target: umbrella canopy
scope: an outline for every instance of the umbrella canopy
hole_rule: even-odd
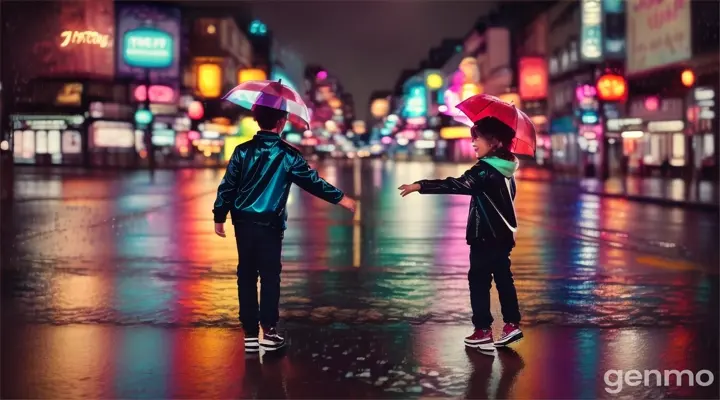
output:
[[[282,84],[281,80],[277,81],[264,80],[260,81],[247,81],[240,84],[234,88],[222,98],[244,108],[252,110],[254,106],[259,105],[287,112],[289,121],[304,126],[308,126],[310,121],[309,112],[307,107],[299,94],[291,88]]]
[[[516,155],[522,157],[535,157],[536,141],[536,130],[534,125],[526,114],[520,110],[513,104],[508,103],[494,96],[483,94],[470,97],[456,106],[461,111],[474,123],[486,117],[492,117],[496,118],[511,128],[515,131],[515,137],[510,150]]]

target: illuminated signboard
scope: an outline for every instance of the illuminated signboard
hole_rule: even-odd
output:
[[[405,107],[404,112],[406,117],[410,118],[424,116],[427,111],[427,100],[426,91],[424,85],[422,86],[415,86],[410,88],[407,95]]]
[[[603,59],[602,20],[603,16],[601,0],[582,0],[581,7],[581,42],[580,51],[581,59],[585,61],[598,61]]]
[[[148,68],[167,68],[171,66],[173,61],[174,41],[173,37],[169,33],[153,28],[140,28],[126,32],[123,38],[123,48],[122,52],[125,63],[133,67]]]
[[[659,0],[652,1],[635,1],[627,3],[627,51],[626,74],[630,75],[687,60],[692,57],[692,46],[691,1]]]
[[[82,83],[65,83],[62,87],[58,93],[55,100],[56,104],[61,105],[70,105],[79,106],[81,103],[82,95],[83,91],[83,87]]]
[[[149,96],[150,102],[157,103],[174,103],[176,98],[174,89],[168,86],[158,85],[150,85]],[[147,91],[145,85],[138,85],[134,91],[134,97],[136,101],[141,102],[145,101],[147,98]]]
[[[81,45],[81,44],[97,46],[101,48],[106,48],[112,44],[109,35],[100,33],[95,31],[73,31],[70,30],[62,32],[60,35],[61,39],[60,47],[63,48],[72,45]]]
[[[521,59],[519,63],[520,82],[519,87],[519,91],[520,97],[524,100],[536,100],[545,98],[547,96],[548,84],[548,75],[547,66],[544,58],[536,57],[527,57]]]

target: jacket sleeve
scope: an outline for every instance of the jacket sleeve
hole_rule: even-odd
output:
[[[215,223],[224,223],[235,199],[237,192],[237,187],[243,163],[241,151],[236,147],[230,160],[224,176],[219,185],[213,211]]]
[[[333,204],[339,203],[344,196],[343,192],[320,177],[317,171],[309,166],[307,162],[301,155],[298,154],[291,168],[291,176],[292,182],[296,184],[304,190],[315,196]]]
[[[477,190],[482,185],[482,181],[485,174],[484,171],[479,171],[479,168],[473,167],[458,178],[450,177],[444,179],[432,180],[422,180],[415,182],[421,186],[419,194],[447,194],[470,195],[475,194]]]

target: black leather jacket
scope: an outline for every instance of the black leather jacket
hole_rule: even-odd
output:
[[[518,226],[514,206],[516,190],[515,180],[513,176],[518,166],[517,161],[509,161],[493,157],[481,159],[470,169],[458,178],[449,177],[441,180],[423,180],[416,182],[421,186],[420,194],[446,194],[469,195],[471,199],[466,234],[467,244],[493,244],[514,246],[515,240],[515,234]]]
[[[295,184],[311,194],[333,204],[339,203],[344,196],[343,192],[320,177],[317,171],[310,167],[300,152],[284,141],[276,133],[260,131],[249,141],[237,146],[230,160],[225,174],[219,186],[213,210],[215,223],[224,223],[229,211],[234,224],[240,222],[250,222],[274,227],[285,230],[287,217],[286,205],[291,185]]]

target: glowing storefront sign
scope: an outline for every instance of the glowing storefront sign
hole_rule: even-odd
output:
[[[463,126],[456,126],[454,127],[447,127],[441,128],[440,133],[440,137],[444,139],[456,139],[469,138],[471,137],[470,128]]]
[[[90,129],[93,140],[92,141],[94,147],[109,148],[132,148],[135,144],[135,137],[132,123],[127,122],[109,121],[96,121],[91,125]]]
[[[68,83],[63,85],[61,89],[58,93],[55,100],[56,104],[61,105],[72,105],[79,106],[81,103],[82,95],[83,91],[83,87],[82,83]]]
[[[536,57],[524,57],[519,62],[520,81],[519,90],[520,97],[524,100],[538,100],[547,97],[548,81],[548,75],[547,66],[544,58]]]
[[[441,88],[444,84],[444,82],[443,77],[439,74],[434,72],[432,73],[427,74],[426,79],[426,86],[432,90],[437,90]]]
[[[168,33],[157,29],[149,28],[140,28],[126,32],[123,38],[123,59],[129,66],[144,68],[167,68],[171,66],[173,60],[174,38]]]
[[[603,55],[602,32],[602,9],[601,0],[582,0],[581,7],[581,45],[580,47],[581,59],[585,61],[597,61],[602,59]]]
[[[207,63],[198,65],[197,70],[197,87],[199,94],[205,98],[218,98],[222,93],[221,81],[222,77],[222,71],[220,65]]]
[[[462,86],[462,90],[461,101],[463,101],[471,97],[480,93],[480,88],[478,84],[471,83],[467,83]]]
[[[149,96],[150,102],[157,103],[174,103],[176,98],[176,94],[174,89],[168,86],[160,85],[150,85]],[[145,101],[147,97],[146,85],[138,85],[134,91],[134,97],[136,101],[141,102]]]
[[[519,108],[521,107],[521,100],[520,96],[516,93],[502,93],[504,94],[499,94],[497,97],[501,100],[514,105]]]
[[[681,120],[677,120],[673,121],[655,121],[647,123],[647,132],[669,132],[673,133],[678,132],[682,132],[684,129],[684,122]]]
[[[371,115],[376,118],[382,118],[388,115],[390,107],[389,101],[384,98],[379,98],[372,101],[370,109]]]
[[[424,86],[414,86],[409,90],[406,101],[405,108],[405,116],[410,118],[424,116],[427,111],[427,98],[425,88]]]
[[[70,30],[62,32],[60,35],[61,39],[60,47],[63,48],[72,45],[79,45],[83,44],[97,46],[101,48],[106,48],[112,44],[109,35],[100,33],[95,31],[75,31]]]
[[[254,68],[252,69],[240,69],[238,72],[238,84],[243,82],[257,80],[267,80],[267,75],[265,71],[261,69]]]
[[[691,0],[668,0],[640,1],[636,0],[627,3],[627,51],[626,74],[632,74],[644,71],[690,59],[692,55],[691,46]]]

